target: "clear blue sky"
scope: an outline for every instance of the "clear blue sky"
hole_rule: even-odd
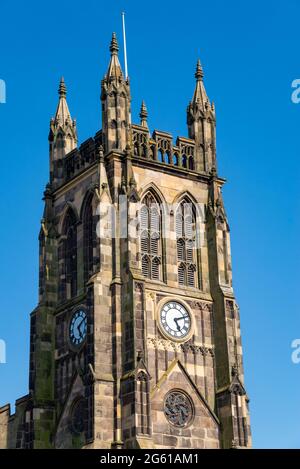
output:
[[[37,303],[38,257],[38,230],[43,208],[41,198],[48,176],[48,138],[49,120],[56,110],[58,79],[64,75],[68,89],[68,101],[72,116],[77,118],[80,143],[100,129],[100,81],[107,68],[109,57],[108,46],[113,30],[121,37],[121,10],[127,13],[128,64],[131,81],[133,121],[137,122],[141,100],[145,99],[148,108],[150,127],[186,136],[186,107],[194,89],[194,72],[196,60],[200,56],[204,68],[207,93],[216,102],[218,166],[220,175],[227,178],[224,196],[231,227],[234,285],[240,307],[247,388],[250,398],[254,447],[300,447],[299,408],[300,365],[292,364],[290,343],[300,336],[299,279],[299,214],[300,106],[291,102],[291,82],[300,76],[299,31],[300,1],[193,1],[181,2],[152,0],[152,2],[78,0],[43,2],[1,0],[0,77],[7,83],[7,104],[0,104],[0,206],[1,220],[0,243],[0,278],[1,292],[0,315],[0,337],[7,342],[7,364],[0,364],[0,403],[12,402],[27,392],[29,333],[29,313]]]

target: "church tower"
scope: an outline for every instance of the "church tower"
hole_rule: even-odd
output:
[[[129,79],[123,74],[118,57],[117,39],[114,33],[110,45],[110,62],[101,84],[102,130],[77,147],[76,123],[71,117],[66,98],[66,85],[62,78],[59,88],[59,102],[55,116],[50,123],[50,177],[44,193],[45,205],[39,237],[39,301],[31,316],[29,393],[16,401],[16,413],[11,414],[9,405],[0,408],[1,447],[18,448],[233,448],[250,448],[251,440],[247,394],[245,390],[239,316],[232,285],[231,258],[229,226],[222,196],[223,179],[217,172],[215,132],[215,110],[205,91],[202,66],[197,62],[195,90],[187,109],[188,137],[177,137],[176,142],[170,133],[156,130],[151,134],[147,123],[148,112],[144,101],[141,106],[139,124],[131,123],[131,99]]]

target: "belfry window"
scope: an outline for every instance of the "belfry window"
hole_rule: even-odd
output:
[[[84,240],[83,244],[84,248],[84,278],[85,282],[88,281],[89,277],[93,274],[94,270],[94,249],[96,234],[96,226],[94,218],[93,213],[92,199],[90,199],[85,209],[83,221]]]
[[[69,210],[64,220],[62,234],[58,252],[59,262],[59,279],[60,283],[59,288],[59,298],[62,300],[71,298],[77,294],[77,227],[76,218],[73,212]]]
[[[143,199],[140,214],[140,227],[141,239],[140,243],[141,249],[141,254],[142,272],[144,277],[155,280],[160,280],[161,278],[161,216],[159,204],[151,193],[147,193]]]
[[[177,251],[177,258],[178,280],[179,285],[192,287],[196,286],[197,261],[196,238],[196,221],[194,207],[189,201],[183,200],[178,207],[176,213],[176,229]]]

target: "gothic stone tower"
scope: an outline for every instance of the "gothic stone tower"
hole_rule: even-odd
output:
[[[232,287],[229,229],[221,192],[224,181],[217,173],[215,137],[215,111],[206,94],[201,63],[197,63],[195,92],[187,110],[188,137],[178,137],[175,144],[170,133],[155,130],[151,136],[148,126],[146,105],[142,104],[139,124],[131,124],[131,100],[129,79],[124,76],[119,62],[117,39],[112,35],[110,64],[101,84],[102,130],[77,147],[76,123],[71,117],[66,100],[66,87],[62,78],[59,89],[59,102],[56,114],[50,124],[50,178],[44,193],[45,206],[39,238],[40,248],[39,304],[31,315],[31,332],[29,394],[16,401],[16,413],[11,416],[9,406],[0,408],[1,446],[23,448],[226,448],[251,446],[248,400],[244,386],[239,314]]]

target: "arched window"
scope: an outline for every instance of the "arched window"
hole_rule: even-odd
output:
[[[194,164],[194,160],[192,156],[189,158],[189,168],[190,170],[194,170],[195,169]]]
[[[185,199],[179,205],[176,212],[176,229],[177,251],[178,281],[179,285],[192,287],[196,287],[197,258],[196,243],[196,222],[194,205]]]
[[[147,157],[147,144],[145,143],[143,143],[142,148],[142,155],[143,157]]]
[[[162,163],[165,163],[164,155],[164,151],[163,149],[159,149],[158,152],[158,161]]]
[[[156,149],[155,145],[151,145],[150,147],[149,154],[149,158],[153,160],[157,159],[156,150]]]
[[[183,168],[187,168],[187,157],[184,153],[184,155],[182,155],[182,166]]]
[[[84,279],[86,283],[90,277],[94,272],[94,248],[96,244],[96,226],[95,219],[93,215],[92,196],[88,202],[85,208],[83,220],[83,231],[84,235],[83,240],[84,262]]]
[[[141,252],[142,272],[145,277],[150,279],[159,280],[161,279],[161,257],[162,259],[161,250],[161,216],[159,204],[155,198],[151,193],[147,193],[142,201],[142,206],[140,212],[141,242]]]
[[[59,245],[58,255],[60,284],[59,287],[59,297],[61,300],[73,298],[77,293],[77,227],[76,218],[72,210],[69,210],[66,216],[63,224],[62,235]]]

